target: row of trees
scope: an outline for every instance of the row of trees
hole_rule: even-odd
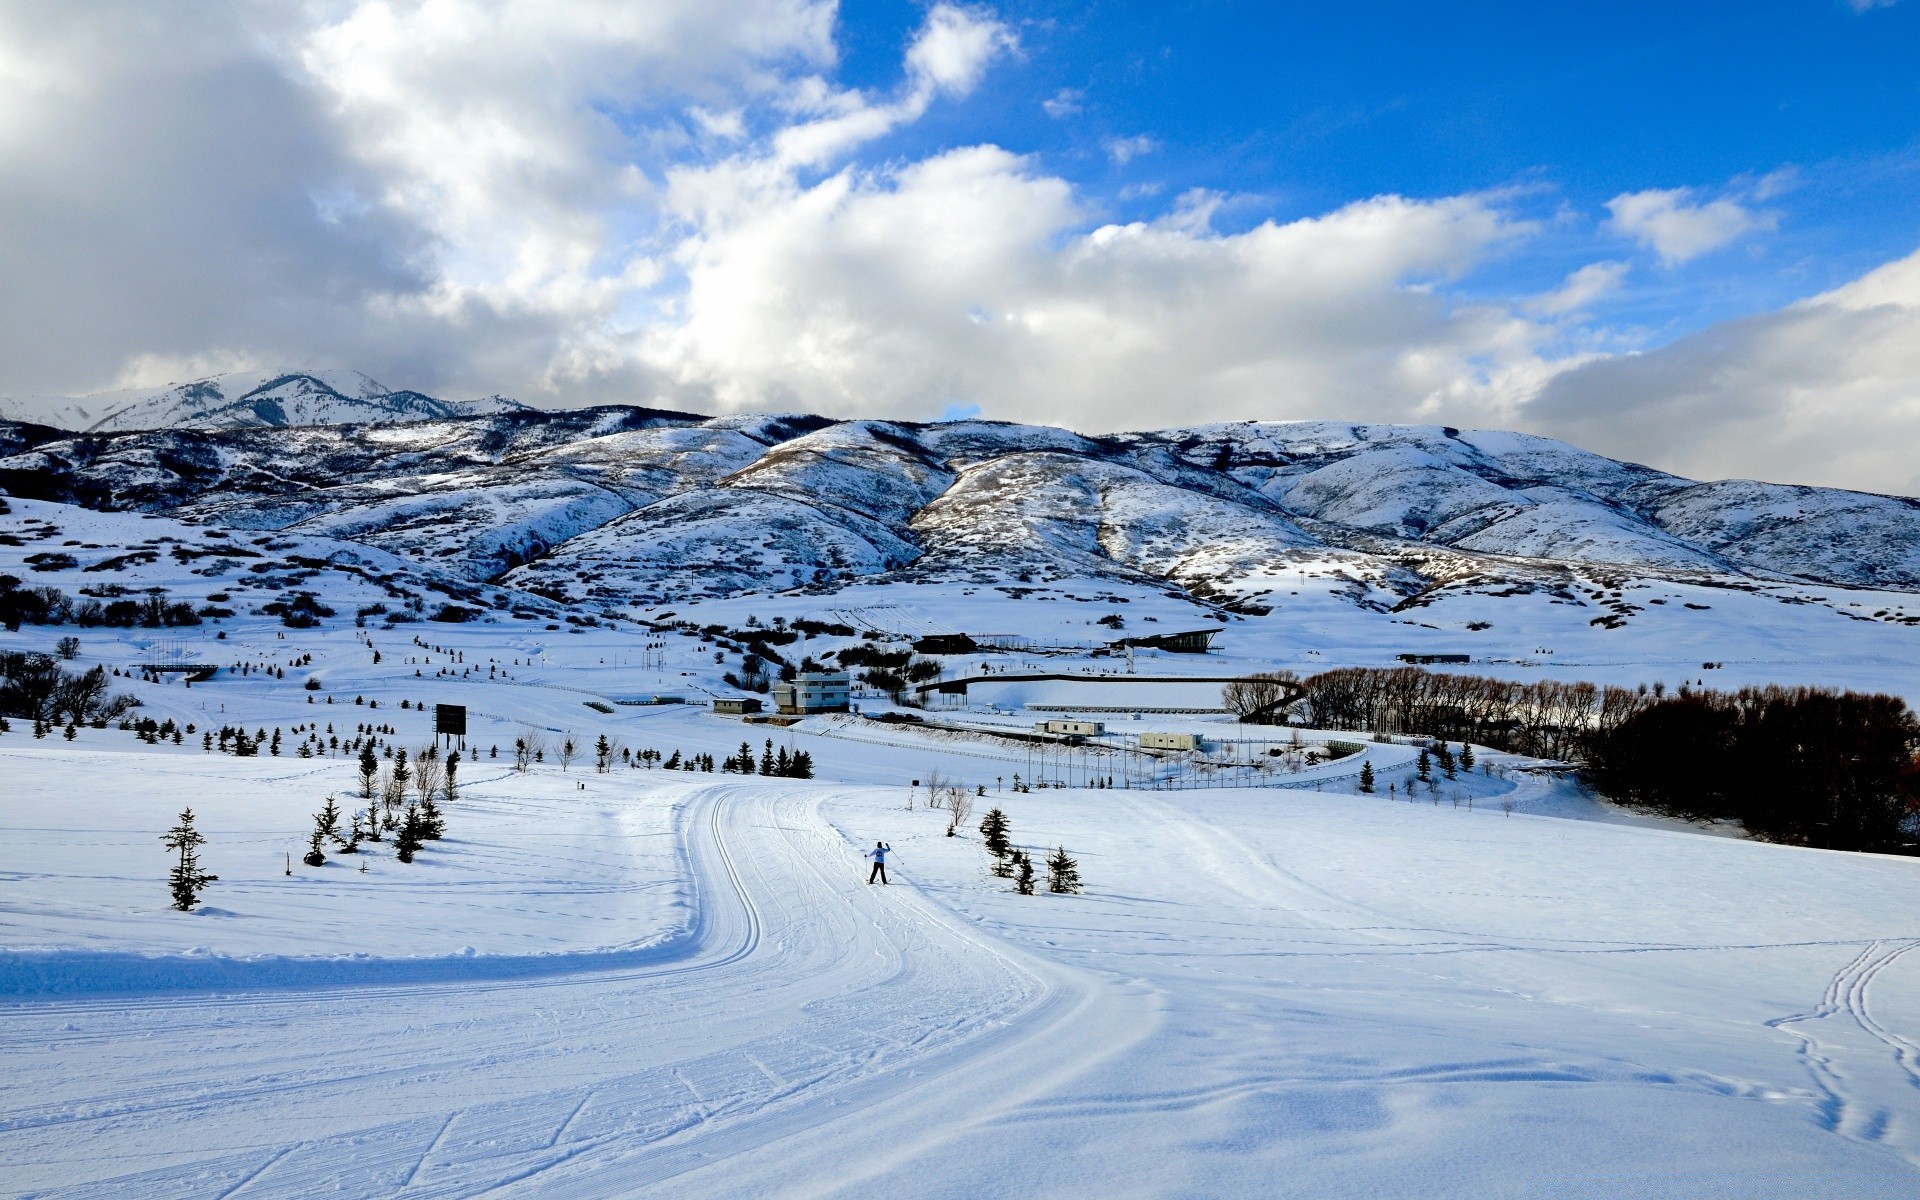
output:
[[[157,628],[200,625],[202,619],[189,602],[165,600],[165,589],[152,589],[142,598],[98,599],[91,597],[72,598],[56,586],[23,586],[19,577],[0,573],[0,622],[10,631],[17,631],[22,624],[53,625],[75,624],[90,627]]]
[[[1409,668],[1337,668],[1297,682],[1303,721],[1320,728],[1365,730],[1476,743],[1520,754],[1578,763],[1595,789],[1611,799],[1690,819],[1736,819],[1753,835],[1780,842],[1850,850],[1913,853],[1920,835],[1920,721],[1899,697],[1808,687],[1763,687],[1733,691],[1619,687],[1545,681],[1526,684],[1472,675],[1435,673]],[[1442,772],[1452,777],[1451,755],[1432,750]],[[1421,778],[1428,778],[1429,751],[1422,751]],[[1462,746],[1463,765],[1471,768],[1470,748]]]
[[[737,753],[723,760],[720,767],[723,772],[774,777],[809,779],[813,777],[813,767],[810,753],[803,750],[788,751],[785,747],[775,748],[769,737],[757,762],[749,743],[743,741]]]
[[[1823,689],[1767,687],[1730,692],[1686,691],[1643,705],[1623,721],[1593,731],[1585,745],[1587,772],[1598,790],[1613,798],[1689,819],[1736,819],[1749,833],[1775,841],[1836,849],[1912,853],[1920,836],[1920,723],[1900,698]]]
[[[1368,731],[1466,741],[1535,757],[1571,761],[1579,760],[1588,739],[1618,726],[1661,696],[1663,691],[1544,680],[1526,683],[1473,675],[1429,672],[1415,667],[1357,668],[1331,669],[1292,684],[1301,694],[1296,706],[1304,724],[1317,728]]]

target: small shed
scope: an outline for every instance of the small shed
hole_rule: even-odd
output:
[[[713,712],[719,715],[741,716],[762,713],[764,703],[756,697],[721,697],[715,699],[712,706]]]

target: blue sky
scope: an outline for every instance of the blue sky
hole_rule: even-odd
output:
[[[1542,290],[1594,257],[1651,260],[1629,240],[1602,229],[1611,197],[1648,188],[1692,187],[1714,195],[1743,182],[1785,172],[1767,206],[1781,217],[1768,239],[1634,275],[1604,307],[1655,341],[1827,289],[1920,246],[1920,4],[1857,9],[1841,0],[1729,3],[1404,3],[1284,4],[1205,0],[1184,3],[1004,3],[995,7],[1020,36],[1021,56],[996,68],[991,85],[872,146],[872,155],[918,157],[942,146],[984,140],[1040,157],[1048,170],[1075,181],[1115,219],[1151,219],[1173,195],[1197,186],[1233,196],[1215,222],[1221,229],[1315,215],[1382,192],[1427,197],[1512,189],[1516,207],[1556,225],[1551,234],[1482,266],[1465,285],[1504,292]],[[900,50],[924,16],[922,4],[852,0],[841,5],[843,79],[883,90],[899,77]],[[1153,148],[1117,163],[1111,144],[1144,136]]]
[[[342,0],[312,5],[15,0],[0,11],[0,396],[156,388],[221,372],[336,367],[452,398],[500,392],[546,406],[625,401],[703,411],[806,410],[841,417],[931,419],[957,411],[1100,431],[1223,420],[1398,421],[1531,431],[1698,477],[1752,477],[1920,493],[1920,3],[1508,4],[1040,3],[1035,0]]]

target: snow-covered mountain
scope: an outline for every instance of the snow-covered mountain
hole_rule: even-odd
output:
[[[261,373],[226,373],[154,389],[119,390],[76,397],[0,400],[0,417],[90,432],[120,432],[137,430],[258,428],[363,423],[381,424],[470,416],[522,408],[517,402],[498,396],[467,402],[443,401],[415,391],[391,389],[359,372],[284,371]]]
[[[889,580],[991,584],[1096,579],[1166,590],[1245,613],[1265,609],[1289,571],[1331,570],[1351,581],[1355,602],[1387,610],[1449,588],[1520,584],[1530,589],[1612,577],[1920,590],[1920,504],[1906,498],[1741,481],[1700,483],[1524,434],[1331,422],[1233,423],[1090,438],[1056,428],[973,421],[921,424],[766,415],[718,418],[624,406],[547,413],[502,401],[475,413],[359,378],[204,381],[110,410],[81,435],[0,422],[0,488],[18,496],[358,542],[449,574],[600,607],[657,605],[795,589],[816,593]],[[146,423],[167,414],[169,428],[115,432],[115,423]]]

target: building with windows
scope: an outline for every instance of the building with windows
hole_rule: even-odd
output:
[[[791,682],[784,681],[773,684],[771,693],[776,711],[783,714],[798,715],[827,712],[848,712],[850,707],[851,683],[847,671],[818,673],[801,673]]]

